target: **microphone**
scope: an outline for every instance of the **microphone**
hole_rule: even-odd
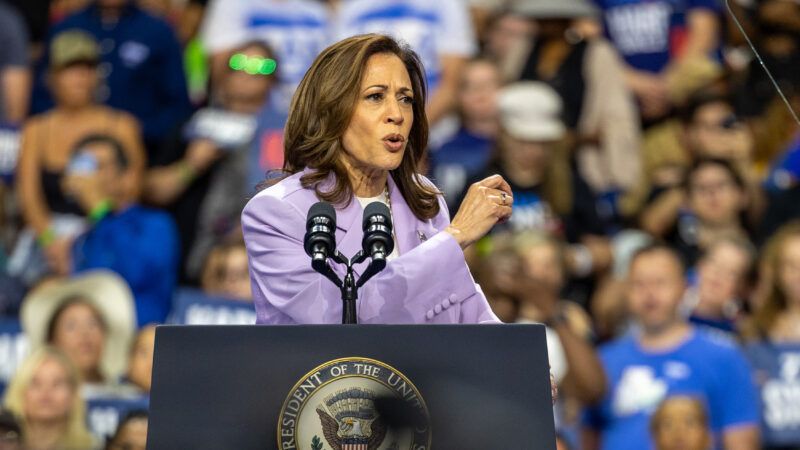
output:
[[[304,247],[305,251],[312,259],[312,268],[319,272],[325,271],[327,267],[327,257],[334,256],[336,249],[335,237],[336,221],[336,213],[334,208],[330,203],[322,202],[317,202],[308,211],[306,226],[306,233],[304,237]]]
[[[372,202],[365,207],[363,215],[363,228],[362,251],[372,259],[371,265],[375,266],[376,272],[382,270],[386,264],[386,258],[392,253],[394,246],[391,217],[389,208],[382,202]]]

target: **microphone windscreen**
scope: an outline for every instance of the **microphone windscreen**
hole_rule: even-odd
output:
[[[366,229],[369,224],[371,217],[378,215],[383,217],[383,221],[390,229],[392,225],[391,222],[391,218],[390,211],[388,207],[384,202],[376,201],[371,203],[366,206],[363,213],[363,217],[362,228]]]
[[[324,202],[317,202],[309,209],[307,217],[307,224],[315,217],[322,216],[328,218],[331,222],[331,227],[335,229],[336,223],[336,213],[334,207],[330,203]]]

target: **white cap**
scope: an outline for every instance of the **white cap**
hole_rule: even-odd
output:
[[[561,118],[562,106],[562,101],[558,93],[546,84],[541,82],[526,81],[511,84],[502,89],[499,95],[500,122],[505,131],[513,138],[528,141],[553,141],[561,139],[564,135],[566,130]]]

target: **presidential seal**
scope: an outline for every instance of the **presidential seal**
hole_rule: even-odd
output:
[[[427,426],[419,426],[402,429],[389,429],[376,407],[376,400],[386,398],[401,402],[422,417],[428,418],[428,411],[422,396],[410,380],[393,367],[376,360],[360,357],[349,357],[326,362],[309,372],[292,388],[280,412],[277,437],[279,450],[428,450],[430,446],[430,431]]]

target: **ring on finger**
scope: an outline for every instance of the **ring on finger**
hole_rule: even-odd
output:
[[[501,195],[501,204],[506,206],[507,200],[508,195],[504,192],[502,192]]]

